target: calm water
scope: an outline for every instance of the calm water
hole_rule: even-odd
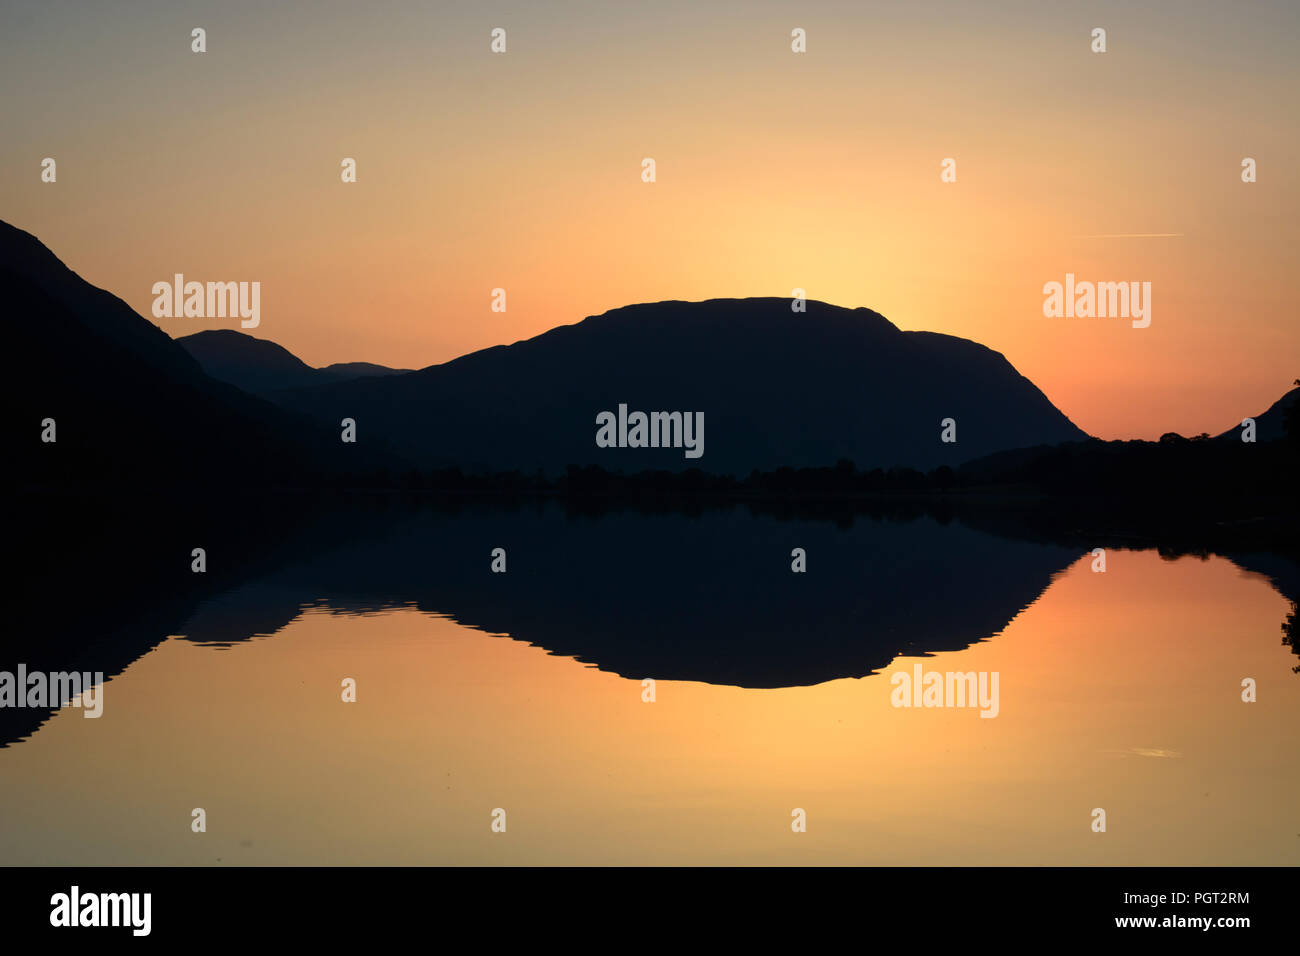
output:
[[[390,514],[379,520],[321,519],[332,534],[303,540],[224,590],[197,598],[171,623],[152,617],[124,629],[140,641],[104,686],[104,717],[93,721],[72,707],[36,716],[0,749],[0,861],[9,864],[1295,864],[1300,862],[1300,660],[1281,641],[1280,625],[1292,605],[1265,577],[1221,556],[1167,560],[1152,550],[1108,550],[1106,574],[1093,573],[1087,549],[931,520],[781,521],[733,508],[697,516],[626,514],[577,519],[550,509],[468,515]],[[999,715],[983,720],[975,708],[894,708],[890,675],[919,663],[927,670],[999,673]],[[507,574],[489,572],[491,548],[507,548]],[[790,573],[791,548],[807,549],[808,573]],[[207,810],[207,833],[190,832],[193,807]],[[1258,681],[1258,702],[1241,702],[1242,678]],[[506,809],[507,833],[490,832],[492,809]],[[791,832],[792,808],[807,811],[807,833]],[[357,703],[341,702],[341,680],[357,681]],[[1091,832],[1091,811],[1107,810],[1107,833]],[[642,701],[645,677],[657,680],[655,702]]]

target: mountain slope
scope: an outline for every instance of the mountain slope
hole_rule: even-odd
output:
[[[0,384],[12,477],[21,484],[52,485],[111,483],[139,488],[175,487],[237,480],[246,485],[279,480],[298,481],[326,466],[334,452],[327,433],[298,416],[208,377],[188,353],[119,298],[82,280],[32,235],[0,221],[0,293],[12,318],[5,328],[12,361]],[[44,420],[54,419],[57,441],[42,442]]]
[[[360,441],[387,442],[422,467],[456,464],[471,470],[560,470],[570,464],[595,464],[623,470],[700,468],[707,472],[745,474],[754,469],[828,465],[847,457],[862,467],[901,465],[927,469],[1010,448],[1087,438],[1001,355],[973,342],[933,332],[902,332],[876,312],[809,302],[807,314],[793,314],[788,299],[756,298],[646,304],[625,307],[506,346],[493,347],[406,375],[295,389],[276,399],[325,423],[356,418]],[[704,456],[687,459],[682,448],[599,448],[596,442],[598,412],[616,412],[621,402],[631,411],[704,412]],[[957,420],[957,443],[941,442],[941,420]]]
[[[353,378],[399,374],[407,371],[364,362],[339,363],[319,369],[310,366],[278,344],[231,329],[205,330],[174,340],[194,357],[209,376],[255,394],[264,394],[282,389],[342,381]]]
[[[336,363],[315,369],[318,378],[333,381],[341,381],[355,378],[376,377],[404,374],[413,370],[404,368],[393,368],[373,363],[358,361]]]
[[[1256,442],[1263,442],[1276,440],[1285,437],[1285,420],[1287,412],[1300,398],[1300,387],[1296,387],[1286,393],[1269,407],[1265,412],[1254,416],[1256,424]],[[1221,439],[1230,439],[1240,441],[1242,430],[1240,424],[1237,425],[1214,437]]]

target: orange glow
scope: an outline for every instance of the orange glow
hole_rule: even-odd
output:
[[[76,270],[150,316],[152,282],[172,275],[261,281],[264,319],[255,334],[280,343],[314,366],[352,359],[419,368],[637,301],[790,294],[876,309],[900,326],[967,336],[1001,352],[1084,430],[1108,439],[1222,431],[1263,410],[1290,387],[1300,346],[1293,295],[1300,191],[1289,160],[1300,146],[1292,100],[1300,68],[1287,42],[1298,26],[1295,5],[1262,6],[1243,18],[1211,10],[1192,23],[1173,7],[1108,12],[1113,48],[1102,57],[1088,51],[1088,21],[1040,4],[1000,18],[961,3],[908,4],[878,12],[849,5],[803,11],[810,52],[790,54],[788,9],[748,4],[743,15],[668,1],[640,12],[583,5],[501,12],[512,42],[504,57],[488,53],[488,23],[470,10],[394,4],[377,16],[350,7],[204,10],[213,47],[201,57],[189,53],[187,12],[139,19],[105,7],[18,25],[1,42],[6,148],[0,156],[0,211],[41,238]],[[1153,283],[1153,325],[1141,331],[1109,319],[1044,319],[1041,287],[1064,276]],[[221,320],[163,320],[173,336],[221,325]],[[41,184],[38,163],[47,154],[59,159],[59,183]],[[1090,239],[1079,236],[1177,232],[1166,239]],[[1259,182],[1240,182],[1242,156],[1259,161]],[[342,158],[357,158],[358,183],[339,182]],[[488,310],[493,288],[508,290],[507,314]],[[640,160],[657,159],[658,182],[641,183]],[[943,158],[957,159],[957,183],[939,182]],[[84,103],[66,91],[91,88]]]
[[[345,864],[751,863],[1281,865],[1297,862],[1293,809],[1300,798],[1300,753],[1291,730],[1300,714],[1292,656],[1277,638],[1287,603],[1266,584],[1222,559],[1163,561],[1153,552],[1112,552],[1107,574],[1093,574],[1083,557],[999,635],[964,650],[919,659],[926,670],[999,671],[1000,714],[983,720],[975,709],[894,709],[888,675],[918,661],[901,657],[878,675],[793,689],[751,690],[663,680],[654,703],[641,702],[642,684],[409,609],[359,617],[308,611],[278,634],[221,650],[168,640],[106,686],[104,717],[90,722],[69,708],[0,758],[0,821],[21,821],[21,830],[0,828],[0,842],[10,863]],[[187,813],[196,805],[208,810],[209,833],[190,834]],[[357,679],[357,703],[339,703],[341,676]],[[1240,702],[1242,676],[1259,680],[1258,703]],[[490,812],[507,809],[507,835],[490,833]],[[1094,806],[1109,813],[1105,835],[1089,830]],[[789,831],[794,807],[807,810],[807,833]]]

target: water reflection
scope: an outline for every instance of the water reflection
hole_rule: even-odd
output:
[[[46,602],[46,624],[18,629],[5,658],[51,668],[96,663],[109,674],[103,719],[81,721],[77,712],[6,711],[9,748],[0,752],[0,855],[8,862],[354,863],[747,862],[968,863],[1297,863],[1300,754],[1291,734],[1300,705],[1293,655],[1277,640],[1289,565],[1270,555],[1165,559],[1154,551],[1111,551],[1104,576],[1078,544],[927,515],[864,515],[851,522],[780,520],[733,507],[688,514],[573,516],[555,508],[439,510],[387,507],[268,517],[255,530],[228,522],[140,534],[123,571],[153,571],[154,582],[117,573],[92,604]],[[985,721],[973,710],[892,708],[888,674],[924,659],[925,670],[999,671],[1000,715]],[[148,565],[158,547],[185,560],[193,540],[209,541],[210,582]],[[60,558],[70,585],[94,548],[123,549],[112,533]],[[203,836],[189,833],[189,810],[204,805],[215,825]],[[489,832],[488,812],[508,808],[508,837]],[[1093,835],[1088,814],[1106,806],[1111,829]],[[808,810],[808,833],[790,834],[791,808]],[[1258,681],[1259,702],[1240,702],[1241,678]],[[358,703],[339,702],[342,678],[357,680]],[[806,549],[808,573],[792,574],[790,550]],[[507,549],[507,573],[490,572],[494,547]],[[644,677],[657,680],[656,702],[642,702]]]

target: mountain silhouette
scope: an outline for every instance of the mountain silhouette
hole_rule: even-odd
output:
[[[330,436],[308,421],[205,374],[197,361],[163,332],[117,297],[84,281],[31,234],[0,221],[0,292],[15,320],[7,323],[7,346],[14,361],[0,383],[6,410],[11,471],[18,482],[35,486],[108,483],[145,487],[219,481],[238,475],[241,481],[300,480],[327,467]],[[46,420],[53,420],[55,442],[42,441]]]
[[[1296,387],[1287,392],[1262,413],[1252,416],[1256,424],[1256,441],[1261,442],[1277,440],[1286,437],[1286,416],[1288,411],[1300,398],[1300,387]],[[1215,437],[1219,439],[1230,439],[1240,441],[1242,431],[1240,422]]]
[[[241,486],[521,488],[521,482],[474,485],[473,472],[508,472],[531,481],[536,470],[560,476],[571,466],[586,466],[584,483],[569,482],[568,494],[604,487],[597,472],[650,475],[771,475],[748,489],[816,490],[828,476],[807,470],[854,476],[853,468],[940,469],[922,482],[850,480],[841,491],[953,486],[941,465],[961,466],[960,484],[1034,485],[1038,492],[1125,494],[1140,473],[1151,487],[1165,487],[1181,471],[1198,477],[1184,490],[1205,497],[1277,496],[1276,481],[1295,470],[1281,442],[1300,398],[1297,387],[1256,418],[1260,451],[1245,463],[1214,449],[1239,444],[1237,427],[1208,444],[1167,435],[1161,442],[1097,442],[1079,430],[1000,354],[967,340],[930,332],[902,332],[876,312],[809,302],[807,313],[792,313],[788,299],[727,299],[628,306],[509,345],[493,347],[414,372],[352,362],[313,369],[275,343],[231,331],[208,331],[174,341],[117,297],[82,280],[32,235],[0,221],[0,289],[13,313],[8,343],[15,360],[1,385],[13,477],[31,488],[116,484],[146,488],[240,481]],[[597,446],[597,415],[627,411],[704,414],[703,456],[687,457],[683,448]],[[359,443],[340,443],[341,419],[356,419]],[[953,419],[957,442],[941,442],[941,422]],[[56,422],[58,442],[42,442],[46,419]]]
[[[388,445],[419,468],[457,466],[473,471],[558,471],[571,464],[626,470],[698,468],[716,474],[747,474],[754,469],[829,465],[846,458],[863,467],[954,465],[1002,449],[1077,440],[1087,437],[1002,355],[968,340],[932,332],[904,332],[874,311],[807,302],[807,313],[793,313],[788,299],[748,298],[626,306],[507,346],[493,347],[408,374],[297,388],[274,396],[278,402],[327,424],[355,418],[360,440]],[[601,448],[596,443],[598,413],[617,413],[621,403],[631,411],[704,413],[704,454],[689,459],[682,448]],[[956,443],[941,442],[942,421],[956,422]]]
[[[338,363],[321,368],[313,368],[278,344],[231,329],[201,331],[175,339],[194,358],[209,376],[255,394],[264,394],[284,389],[342,381],[354,378],[400,374],[408,371],[365,362]]]

